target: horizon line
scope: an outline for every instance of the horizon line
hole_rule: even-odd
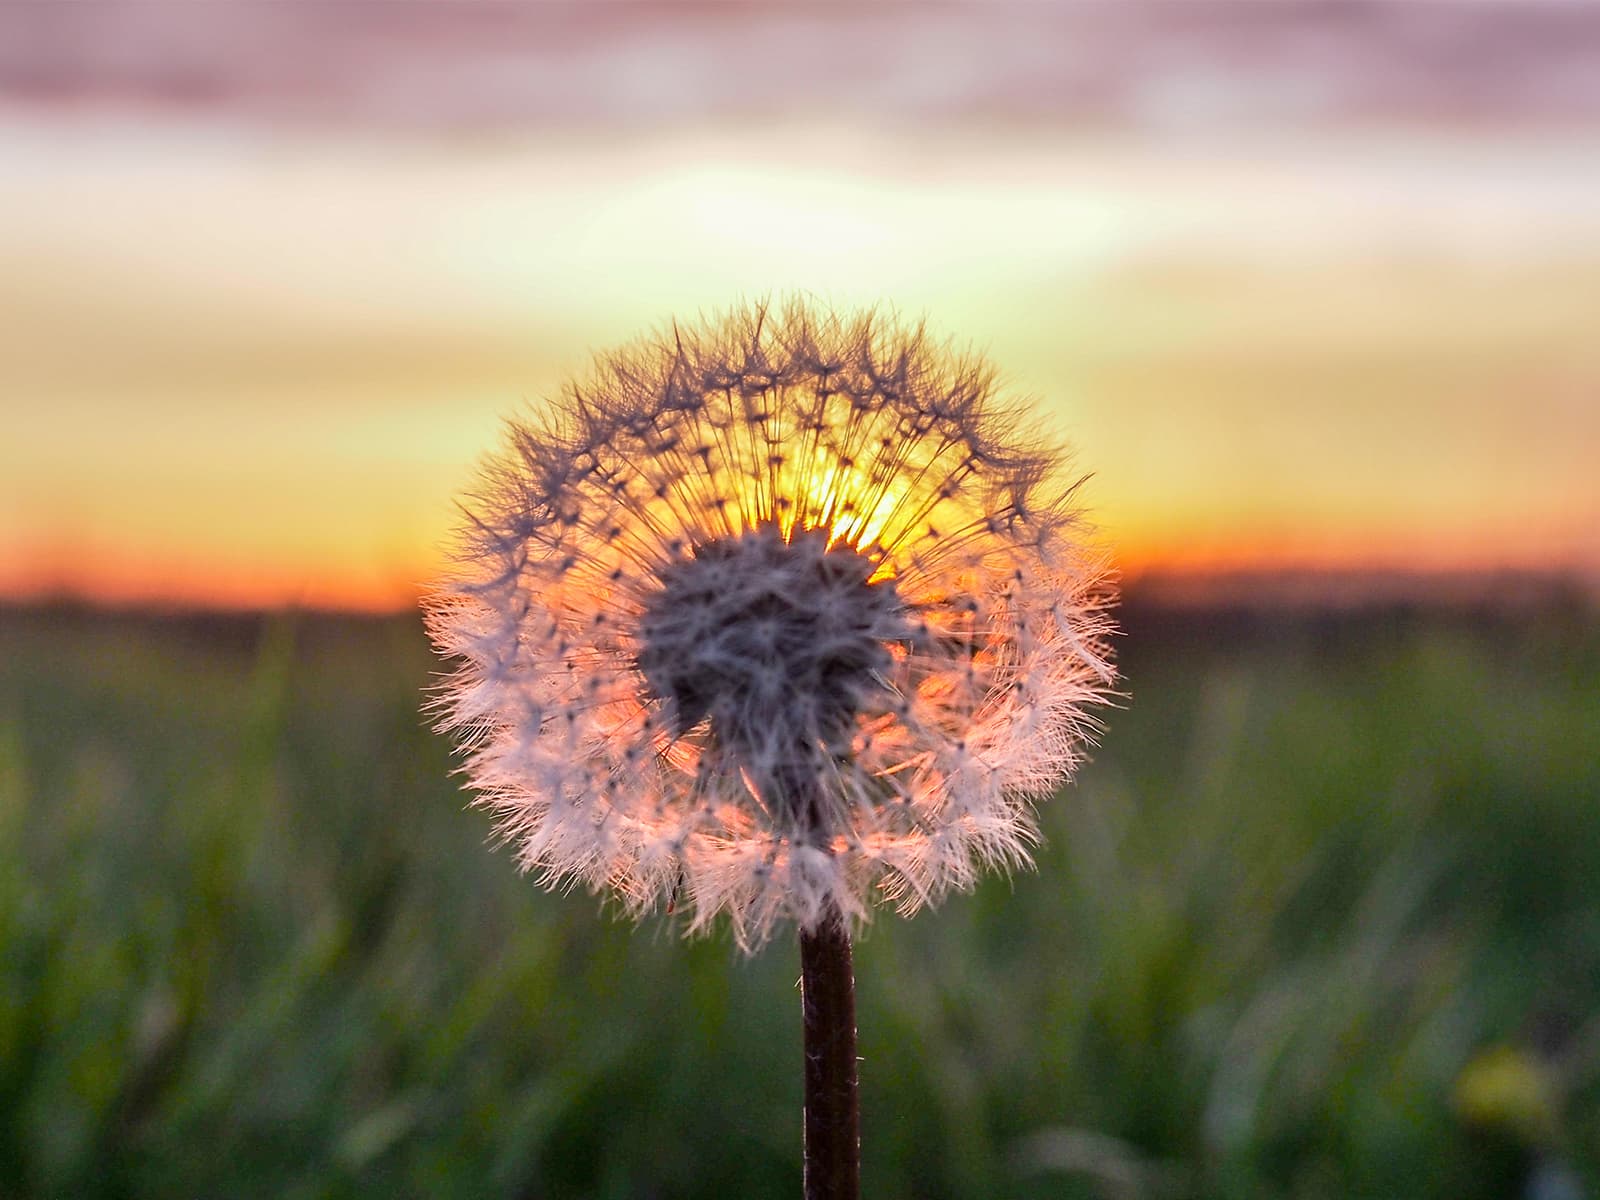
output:
[[[1349,564],[1158,566],[1123,572],[1117,582],[1122,603],[1167,608],[1331,611],[1412,606],[1518,611],[1574,605],[1600,608],[1600,572],[1569,565],[1402,566]],[[386,619],[418,613],[429,590],[419,587],[409,599],[259,598],[182,594],[120,594],[67,585],[0,590],[0,614],[23,612],[88,612],[157,617],[234,617],[294,613],[316,616]]]

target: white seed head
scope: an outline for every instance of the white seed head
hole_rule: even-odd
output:
[[[1035,444],[996,397],[991,369],[874,313],[836,319],[793,302],[780,316],[760,305],[696,327],[673,329],[607,356],[537,419],[510,424],[507,447],[484,467],[482,488],[465,505],[455,573],[426,604],[434,644],[462,664],[438,695],[444,726],[461,732],[470,782],[525,866],[551,885],[614,891],[635,914],[676,905],[699,930],[725,911],[740,945],[753,950],[786,918],[811,928],[833,908],[859,921],[879,896],[908,911],[973,884],[984,867],[1024,865],[1036,834],[1032,804],[1068,779],[1099,726],[1087,710],[1111,690],[1111,577],[1076,508],[1060,451]]]

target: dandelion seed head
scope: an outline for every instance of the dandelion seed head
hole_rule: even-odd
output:
[[[676,326],[610,355],[538,416],[513,423],[464,510],[455,569],[426,606],[433,641],[460,665],[437,697],[444,725],[460,733],[469,782],[524,866],[550,885],[614,893],[637,915],[669,905],[700,930],[725,913],[741,946],[758,947],[781,920],[812,927],[833,909],[859,921],[879,899],[908,912],[972,884],[985,869],[1022,866],[1036,837],[1032,805],[1069,777],[1099,728],[1090,710],[1113,688],[1109,573],[1076,504],[1061,452],[1026,434],[985,364],[873,312],[836,318],[795,302],[779,313],[760,305],[691,327]]]

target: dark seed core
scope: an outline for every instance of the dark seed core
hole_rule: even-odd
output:
[[[799,529],[787,541],[775,526],[765,526],[697,547],[690,556],[675,558],[658,571],[659,586],[641,617],[637,665],[651,694],[664,703],[672,730],[679,737],[706,721],[714,743],[758,775],[778,760],[821,749],[839,753],[849,746],[857,714],[885,692],[883,677],[893,664],[887,643],[904,638],[907,628],[904,609],[891,580],[873,580],[874,563],[843,543],[830,548],[825,532]]]

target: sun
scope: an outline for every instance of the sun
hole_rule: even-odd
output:
[[[786,541],[792,539],[796,526],[826,530],[830,548],[839,542],[861,552],[877,544],[905,495],[905,489],[888,481],[876,486],[861,471],[834,458],[811,466],[800,492],[802,503],[791,506],[786,518],[779,521]]]

